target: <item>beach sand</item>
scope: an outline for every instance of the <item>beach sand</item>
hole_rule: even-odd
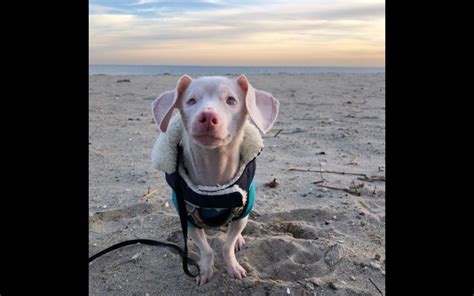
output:
[[[281,103],[279,116],[271,131],[264,136],[265,147],[257,161],[256,183],[257,193],[254,210],[243,234],[247,243],[244,249],[237,253],[237,259],[248,272],[248,277],[242,280],[231,280],[225,270],[221,249],[226,234],[220,229],[207,231],[209,241],[216,253],[214,275],[210,283],[197,288],[194,280],[183,273],[181,259],[177,253],[166,248],[139,245],[124,247],[95,260],[89,267],[89,295],[381,295],[376,286],[385,293],[385,74],[289,74],[247,75],[254,88],[271,92]],[[96,75],[89,78],[89,256],[122,240],[138,238],[169,240],[182,245],[182,236],[178,217],[170,200],[171,192],[162,173],[153,169],[150,163],[150,152],[159,132],[152,120],[150,104],[161,92],[175,87],[178,76],[168,75],[146,76],[110,76]],[[276,188],[265,187],[274,177],[279,184]],[[193,258],[198,258],[196,248],[190,243]],[[116,82],[124,78],[131,82]]]

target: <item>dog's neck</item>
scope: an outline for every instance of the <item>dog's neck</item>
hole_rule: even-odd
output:
[[[243,136],[243,132],[239,132],[228,145],[222,146],[212,149],[208,149],[200,146],[192,142],[189,137],[183,137],[182,146],[183,144],[183,161],[192,182],[197,185],[212,186],[224,185],[234,178],[239,169],[241,153],[241,147]]]

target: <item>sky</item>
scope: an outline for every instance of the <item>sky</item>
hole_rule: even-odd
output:
[[[377,0],[296,0],[292,1],[244,0],[177,0],[173,1],[155,0],[125,0],[119,1],[89,0],[89,64],[160,65],[212,65],[235,66],[310,66],[385,67],[385,2]]]

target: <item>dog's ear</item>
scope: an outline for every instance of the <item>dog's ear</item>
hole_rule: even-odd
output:
[[[276,120],[278,114],[279,108],[279,101],[273,97],[270,93],[263,91],[254,89],[250,84],[247,79],[245,75],[240,75],[237,79],[237,83],[242,89],[245,94],[245,105],[248,112],[252,120],[262,133],[264,134],[270,130]]]
[[[183,75],[179,79],[175,90],[167,91],[160,94],[158,98],[153,101],[152,106],[152,110],[155,121],[159,128],[161,132],[166,132],[169,122],[173,113],[174,108],[176,107],[183,94],[193,79],[187,75]]]

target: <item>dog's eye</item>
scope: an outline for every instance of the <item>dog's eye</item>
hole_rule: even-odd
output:
[[[231,96],[230,95],[227,99],[227,101],[226,101],[228,105],[235,105],[237,104],[237,100],[235,98]]]
[[[191,98],[187,100],[186,104],[190,105],[194,105],[196,103],[196,99],[195,98]]]

